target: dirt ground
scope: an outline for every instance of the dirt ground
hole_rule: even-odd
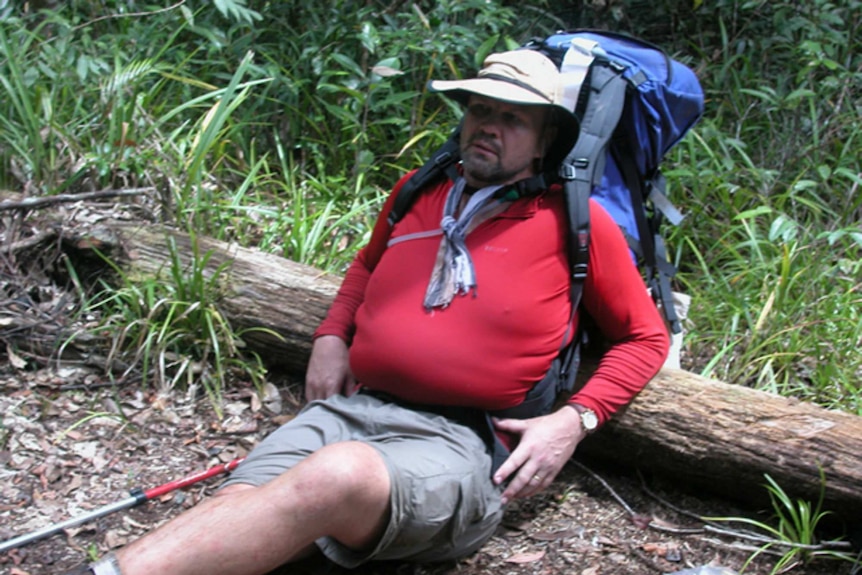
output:
[[[132,487],[148,489],[245,455],[262,437],[292,415],[300,405],[299,385],[284,378],[273,382],[278,393],[263,405],[251,388],[241,388],[226,398],[224,419],[218,420],[206,399],[148,393],[133,387],[114,389],[85,367],[20,371],[8,365],[0,371],[0,540],[8,540],[128,498]],[[576,456],[546,493],[510,505],[499,531],[480,551],[463,561],[436,565],[372,564],[354,572],[367,575],[422,574],[557,574],[598,575],[672,573],[703,566],[723,567],[727,570],[700,570],[705,575],[740,573],[756,545],[735,536],[704,529],[703,516],[744,516],[765,519],[757,510],[740,509],[704,494],[695,496],[667,479],[638,477],[584,462]],[[213,478],[128,510],[117,512],[0,554],[0,573],[15,575],[59,574],[111,549],[118,548],[210,495],[221,479]],[[798,565],[790,572],[815,575],[859,573],[862,569],[847,562],[817,560],[808,566]],[[347,573],[316,558],[278,573]],[[750,574],[769,574],[777,558],[762,554],[743,570]]]

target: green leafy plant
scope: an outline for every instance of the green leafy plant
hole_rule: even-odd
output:
[[[820,473],[821,490],[818,501],[813,504],[809,501],[794,499],[769,475],[765,475],[767,482],[766,486],[774,515],[774,523],[743,517],[705,518],[709,521],[740,523],[756,528],[770,538],[749,557],[743,567],[743,573],[755,558],[765,553],[779,557],[771,569],[771,575],[783,573],[800,564],[806,564],[817,559],[830,559],[856,563],[852,553],[840,550],[850,547],[844,542],[835,540],[827,541],[819,541],[817,531],[821,522],[830,512],[822,509],[826,483],[825,474],[821,468]]]
[[[217,414],[221,417],[221,396],[231,376],[245,376],[260,390],[266,373],[259,356],[244,350],[243,335],[253,330],[234,330],[220,308],[221,284],[228,262],[211,267],[213,250],[201,254],[197,237],[193,232],[190,236],[191,253],[186,264],[173,237],[169,238],[170,263],[167,275],[139,280],[130,277],[114,264],[110,263],[121,279],[118,289],[105,285],[103,296],[92,303],[89,310],[102,318],[95,331],[109,334],[112,339],[107,366],[118,362],[127,366],[120,378],[126,378],[138,370],[142,375],[144,387],[152,383],[161,393],[175,389],[192,390],[202,386]]]
[[[100,557],[100,552],[96,543],[90,543],[87,547],[86,551],[88,560],[91,562],[96,562]]]
[[[667,174],[672,193],[689,216],[668,242],[680,271],[679,286],[694,298],[685,342],[691,361],[686,367],[719,379],[800,398],[862,414],[862,396],[857,383],[862,375],[862,361],[854,351],[862,342],[860,283],[856,264],[862,252],[856,233],[862,213],[859,206],[860,140],[858,99],[850,97],[849,87],[860,82],[859,58],[847,52],[860,39],[840,21],[857,7],[859,2],[746,2],[723,1],[710,8],[713,21],[691,37],[722,46],[704,57],[707,69],[700,76],[709,97],[706,118],[676,152],[676,160]]]
[[[225,125],[231,114],[247,97],[250,87],[265,80],[242,84],[241,80],[252,61],[252,53],[247,53],[238,66],[227,87],[204,96],[181,106],[164,117],[168,119],[186,107],[197,105],[205,99],[216,98],[216,103],[206,111],[198,123],[197,130],[190,142],[185,160],[187,178],[176,198],[176,203],[179,213],[187,217],[190,224],[200,231],[207,231],[209,218],[205,218],[214,199],[211,194],[212,187],[206,184],[204,180],[206,174],[205,161],[217,148],[224,144],[224,133]]]
[[[53,166],[51,148],[56,138],[55,125],[50,102],[51,87],[46,78],[33,75],[31,66],[36,63],[29,59],[31,46],[37,42],[38,32],[30,32],[19,28],[14,37],[9,37],[5,23],[0,28],[0,48],[2,59],[0,67],[0,87],[6,103],[0,116],[0,124],[3,128],[0,142],[14,151],[13,155],[18,161],[13,167],[18,179],[41,186],[50,182]],[[47,131],[43,134],[45,126]]]
[[[247,0],[215,0],[214,4],[219,11],[226,17],[230,17],[239,22],[243,22],[251,24],[262,19],[262,16],[257,12],[251,9],[246,6]]]

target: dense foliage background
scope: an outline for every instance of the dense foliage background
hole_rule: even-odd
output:
[[[427,79],[470,76],[486,54],[562,28],[593,27],[629,32],[659,44],[697,70],[708,98],[705,118],[670,157],[666,167],[672,199],[688,214],[681,227],[670,232],[669,244],[680,271],[677,287],[694,297],[686,332],[684,367],[724,380],[796,396],[862,415],[862,193],[862,77],[861,2],[857,0],[619,0],[527,3],[501,0],[333,0],[316,3],[183,0],[167,5],[134,0],[0,2],[0,187],[34,196],[111,188],[151,187],[158,192],[166,221],[195,232],[259,248],[339,273],[367,238],[377,209],[396,178],[422,161],[446,137],[460,111],[424,89]],[[178,271],[143,295],[135,285],[105,286],[80,308],[123,334],[127,344],[163,345],[178,353],[212,354],[176,347],[181,341],[161,342],[140,325],[189,316],[161,303],[168,299],[188,305],[209,297],[207,286]],[[222,341],[208,314],[210,343]]]

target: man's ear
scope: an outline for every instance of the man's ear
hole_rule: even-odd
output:
[[[544,161],[556,140],[558,132],[558,128],[554,120],[554,114],[549,110],[545,118],[540,136],[538,141],[536,161],[537,161],[537,171],[541,171]]]
[[[554,110],[547,110],[543,124],[542,133],[540,137],[540,148],[542,151],[542,157],[546,157],[558,135],[558,127],[556,119],[556,115]]]
[[[555,124],[551,124],[546,127],[545,134],[543,138],[544,151],[546,155],[550,150],[556,141],[559,133],[559,127]]]

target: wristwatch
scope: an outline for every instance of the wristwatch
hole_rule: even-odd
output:
[[[579,413],[581,425],[584,431],[589,434],[595,431],[598,427],[599,422],[596,413],[592,410],[582,405],[574,403],[568,403],[568,405],[574,409]]]

